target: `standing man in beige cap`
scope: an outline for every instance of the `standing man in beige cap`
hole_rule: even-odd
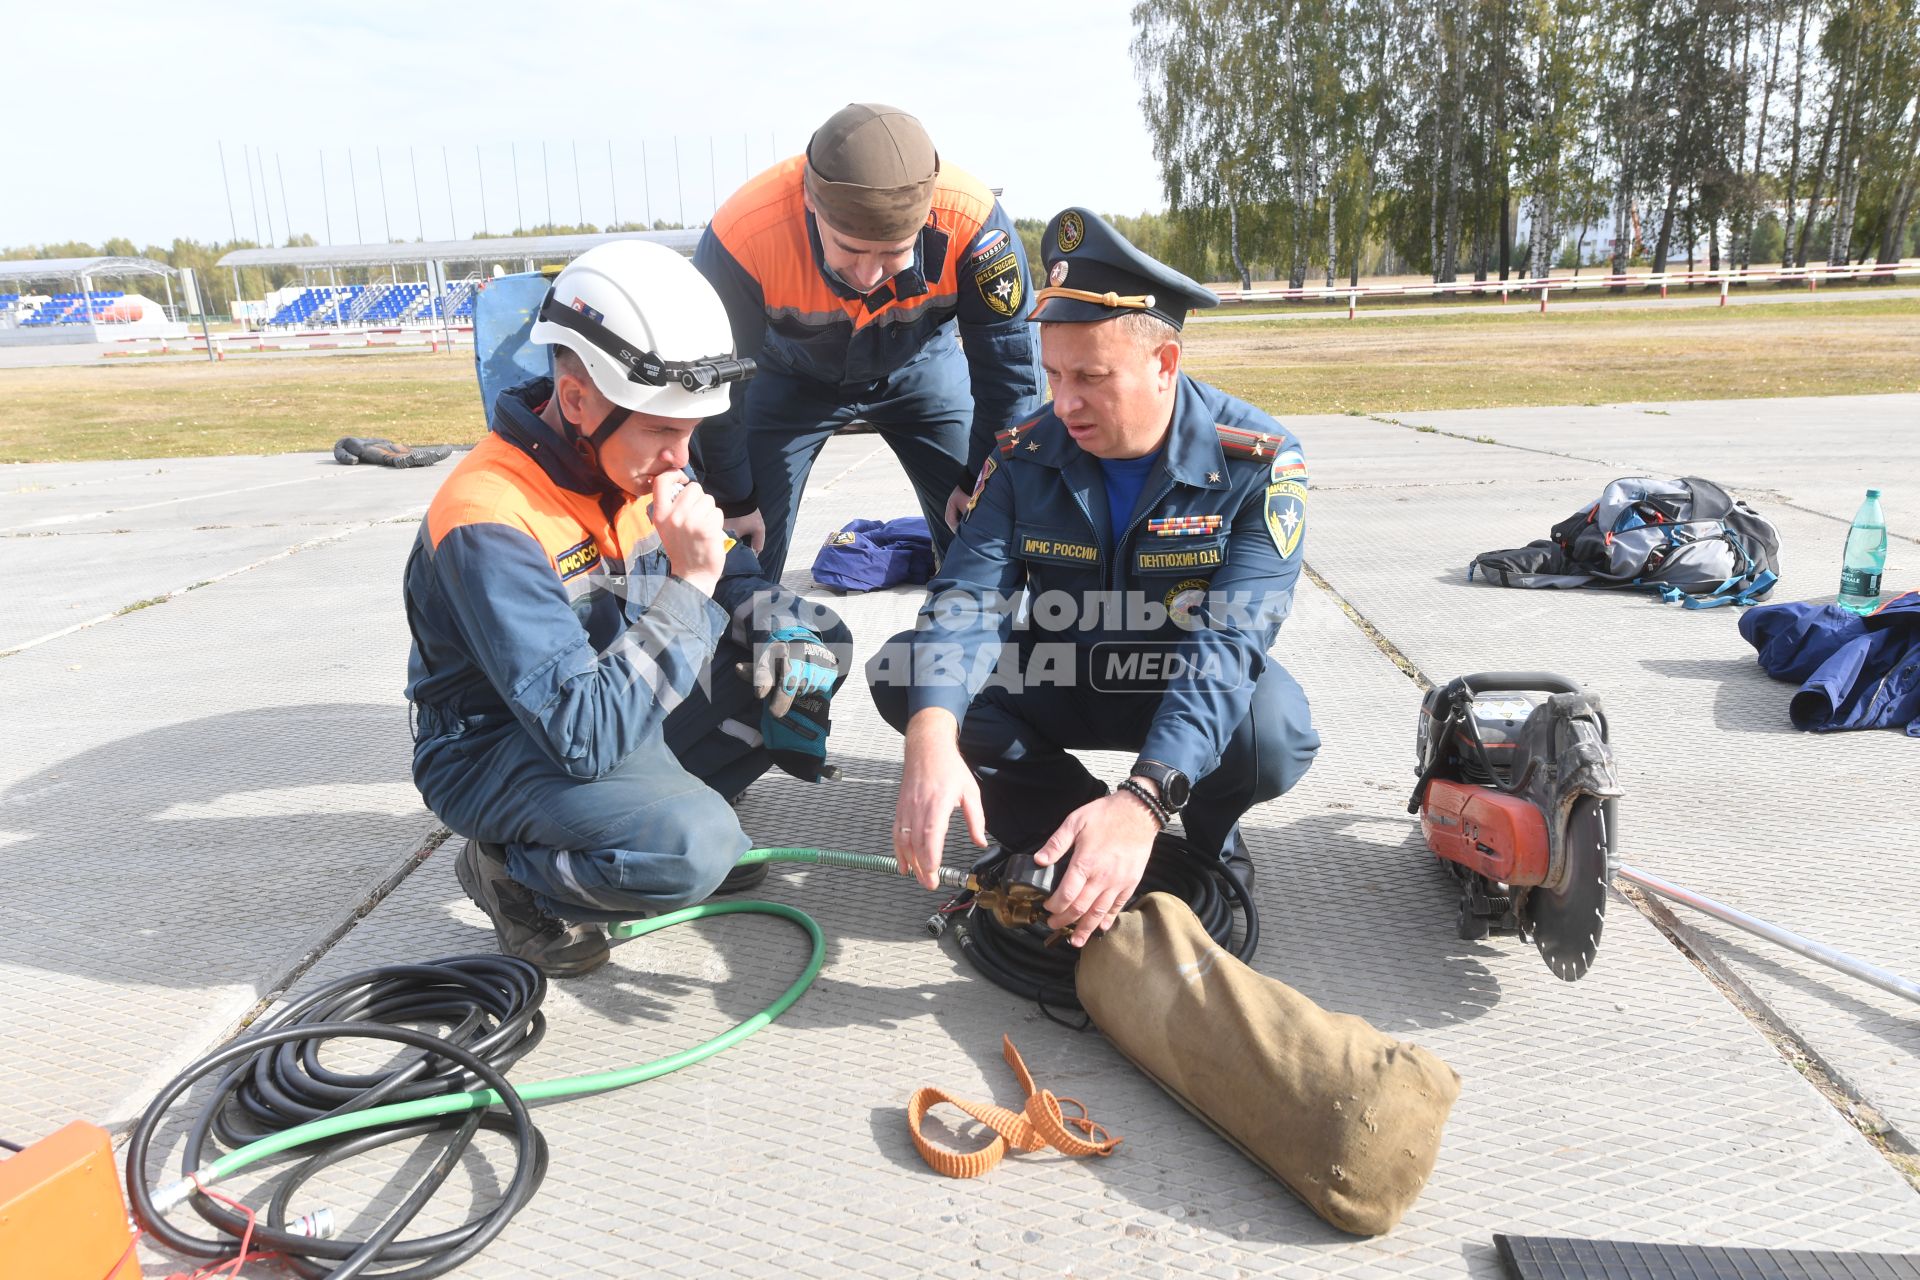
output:
[[[1041,386],[1025,255],[1013,222],[984,183],[942,162],[920,122],[900,109],[878,104],[851,104],[815,131],[804,155],[788,158],[752,179],[718,209],[693,258],[727,306],[738,354],[756,359],[760,372],[725,414],[704,421],[697,438],[700,475],[736,534],[756,547],[766,576],[777,581],[785,565],[801,492],[820,449],[836,429],[856,419],[871,424],[887,440],[913,484],[942,554],[997,432],[1039,411]]]

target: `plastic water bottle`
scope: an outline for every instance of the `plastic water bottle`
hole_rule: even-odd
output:
[[[1879,502],[1880,490],[1868,488],[1865,499],[1854,519],[1846,541],[1838,603],[1842,607],[1864,615],[1879,605],[1888,541],[1884,518]]]

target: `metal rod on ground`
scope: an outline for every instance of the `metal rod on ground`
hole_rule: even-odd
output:
[[[1839,951],[1825,944],[1811,940],[1627,865],[1616,868],[1620,878],[1646,890],[1687,906],[1905,999],[1920,1003],[1920,984]]]

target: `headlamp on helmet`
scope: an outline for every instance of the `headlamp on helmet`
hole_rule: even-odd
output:
[[[634,352],[631,345],[586,312],[560,303],[551,288],[541,306],[540,319],[577,333],[623,367],[630,382],[655,388],[677,383],[689,392],[705,391],[725,384],[750,379],[758,371],[755,361],[749,358],[723,355],[688,361],[667,361],[652,351]]]

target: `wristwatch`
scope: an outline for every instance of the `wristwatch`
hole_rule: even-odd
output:
[[[1157,786],[1162,805],[1171,813],[1179,813],[1190,799],[1191,785],[1186,775],[1167,765],[1145,758],[1136,761],[1129,776],[1143,778],[1152,782]]]

